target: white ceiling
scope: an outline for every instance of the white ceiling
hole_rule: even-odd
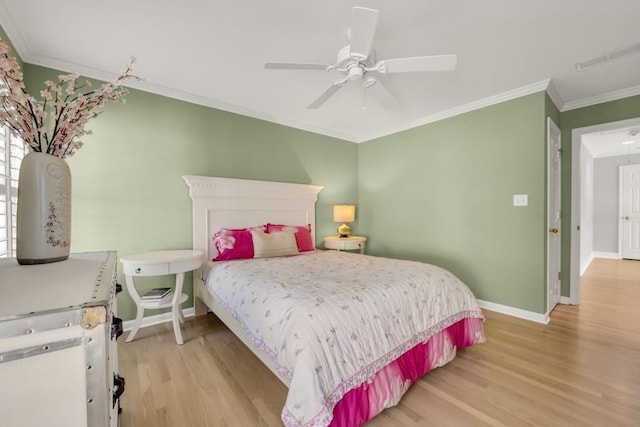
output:
[[[640,154],[640,125],[636,125],[612,130],[586,134],[582,136],[582,141],[594,158],[608,157],[633,154]]]
[[[640,93],[640,52],[577,73],[575,63],[640,43],[639,0],[483,0],[417,0],[323,1],[283,0],[279,1],[159,0],[0,0],[0,23],[26,62],[109,80],[124,67],[130,55],[137,58],[135,73],[144,80],[130,83],[132,87],[356,142],[364,141],[500,101],[545,89],[551,81],[550,94],[560,109],[564,110]],[[350,22],[351,6],[372,7],[380,11],[374,46],[379,58],[389,58],[457,53],[458,65],[454,72],[413,73],[387,75],[381,78],[402,105],[387,111],[370,99],[362,110],[362,87],[351,82],[317,111],[305,107],[339,77],[335,72],[263,70],[265,61],[333,63],[338,49],[346,44],[345,32]]]

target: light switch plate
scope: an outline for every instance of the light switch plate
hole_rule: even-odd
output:
[[[528,206],[528,194],[517,194],[513,196],[513,206]]]

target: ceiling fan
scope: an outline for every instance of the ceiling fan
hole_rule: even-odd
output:
[[[372,93],[385,108],[392,108],[396,103],[395,99],[375,76],[376,73],[383,74],[436,71],[450,71],[456,68],[457,58],[455,54],[399,58],[380,60],[376,60],[376,51],[371,48],[378,21],[379,11],[372,9],[360,7],[352,7],[351,26],[347,33],[349,44],[340,49],[337,54],[336,64],[268,62],[264,64],[265,69],[276,70],[309,70],[338,71],[343,77],[336,81],[309,105],[307,109],[316,109],[320,107],[351,80],[360,80],[364,90],[376,84],[381,88]]]

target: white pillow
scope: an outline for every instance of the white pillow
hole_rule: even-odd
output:
[[[251,230],[254,249],[254,258],[286,256],[295,255],[299,253],[295,237],[295,234],[294,230],[289,230],[276,233],[268,234],[260,230]]]

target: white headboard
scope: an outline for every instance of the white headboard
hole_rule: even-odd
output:
[[[315,204],[323,187],[310,185],[213,177],[197,176],[182,176],[189,188],[193,204],[193,249],[205,251],[206,259],[212,260],[217,254],[212,239],[215,232],[221,228],[240,228],[256,226],[268,223],[295,225],[312,224],[312,236],[315,244]]]

